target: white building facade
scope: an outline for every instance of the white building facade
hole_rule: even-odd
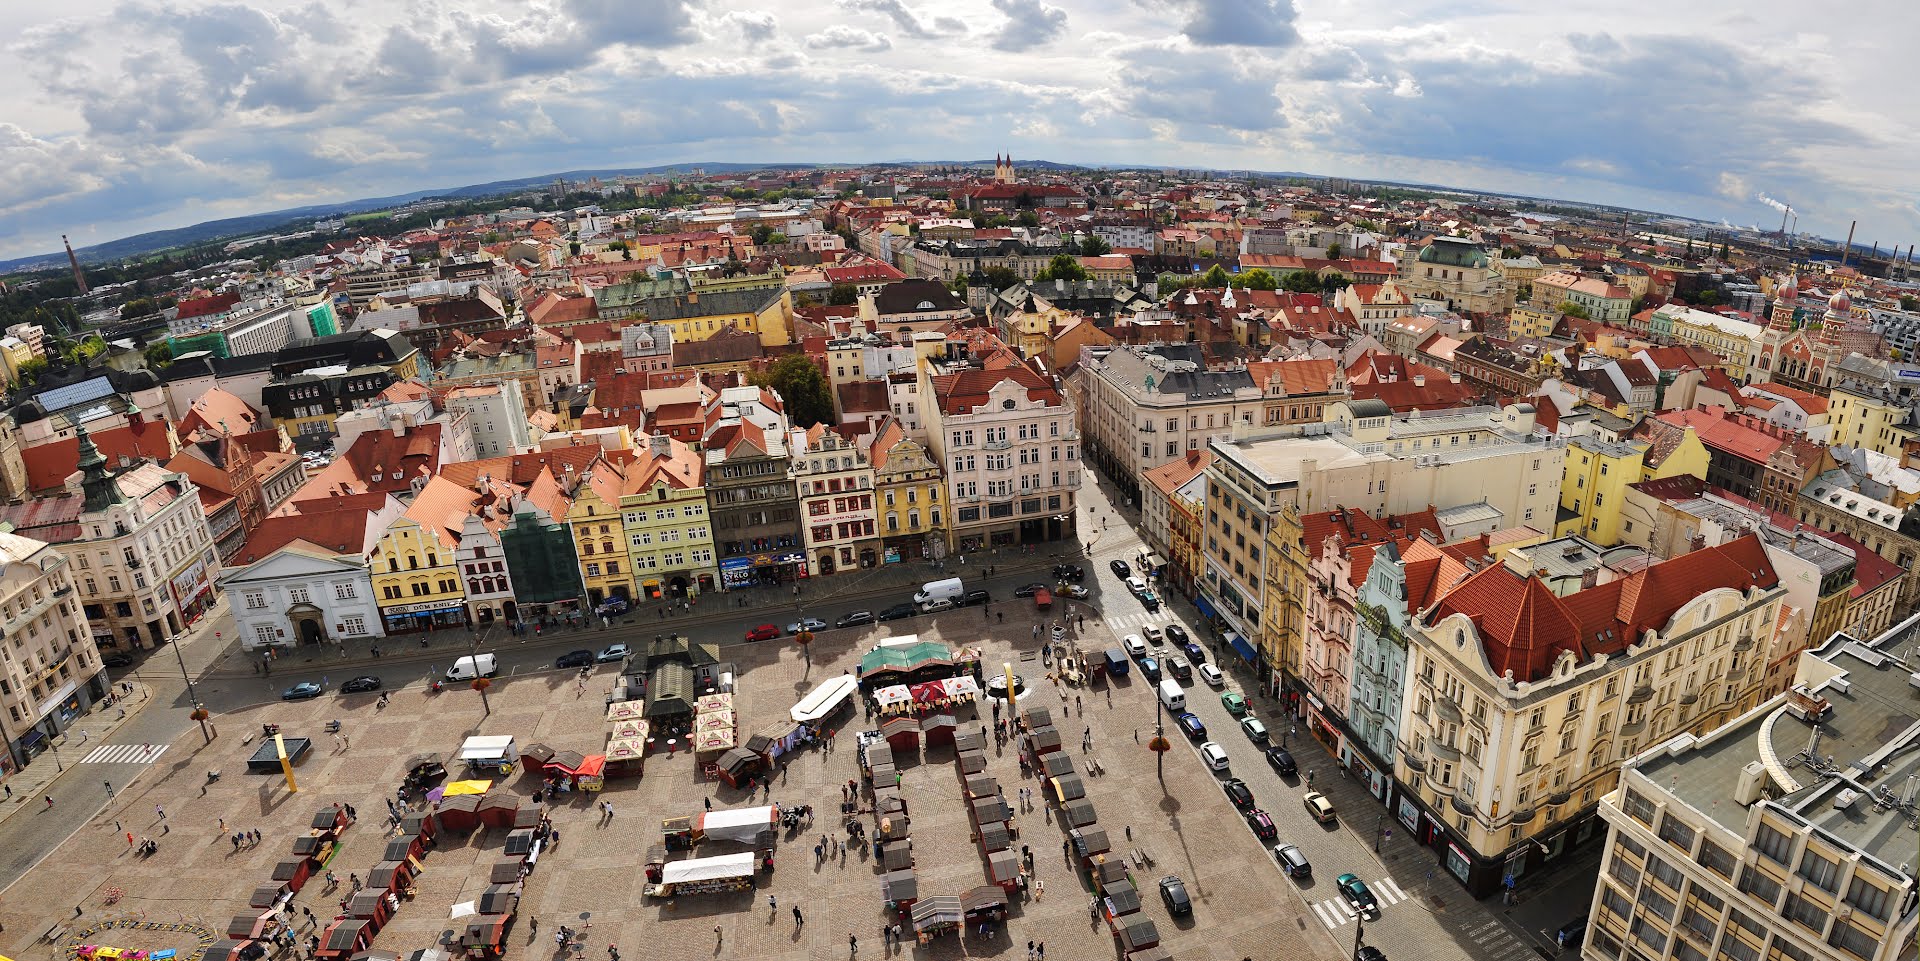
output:
[[[249,652],[271,649],[283,654],[301,647],[352,640],[366,640],[385,636],[366,560],[352,555],[333,555],[289,545],[252,564],[222,572],[218,582],[232,599],[231,608],[242,649]]]

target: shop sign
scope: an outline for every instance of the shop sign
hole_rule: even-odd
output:
[[[461,607],[457,605],[449,607],[446,601],[432,601],[381,608],[382,613],[389,616],[447,611],[460,611]]]
[[[177,606],[184,608],[209,588],[205,560],[196,560],[170,579],[170,588]]]

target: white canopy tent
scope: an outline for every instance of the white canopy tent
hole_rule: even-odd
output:
[[[661,884],[672,885],[728,878],[753,876],[756,866],[756,855],[751,852],[741,853],[671,862],[662,866]]]

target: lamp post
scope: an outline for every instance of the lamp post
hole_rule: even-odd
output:
[[[1374,850],[1376,854],[1380,851],[1382,834],[1384,827],[1384,812],[1380,812],[1376,818],[1376,828],[1374,840]]]
[[[472,682],[472,687],[480,693],[483,703],[483,717],[490,717],[490,704],[487,694],[487,689],[490,685],[490,681],[483,676],[479,676],[477,656],[477,643],[480,635],[476,633],[470,633],[469,656],[475,675]],[[489,625],[486,630],[489,638],[493,629],[493,625]]]
[[[191,716],[197,721],[203,733],[205,743],[210,744],[214,737],[207,723],[207,713],[198,700],[194,684],[187,670],[178,640],[173,638],[169,643],[176,655],[193,709]]]
[[[1354,961],[1358,961],[1360,949],[1362,945],[1365,917],[1363,913],[1356,916],[1356,934],[1353,947],[1352,954]]]

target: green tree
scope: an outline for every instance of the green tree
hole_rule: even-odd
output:
[[[170,342],[166,340],[161,340],[147,346],[143,352],[147,368],[160,369],[169,366],[172,361],[172,351]]]
[[[1090,235],[1083,239],[1080,247],[1082,256],[1101,256],[1112,252],[1112,247],[1108,242],[1097,236]]]
[[[1581,319],[1591,319],[1591,314],[1587,308],[1571,301],[1563,301],[1558,305],[1557,310],[1564,315]]]
[[[763,223],[754,226],[750,233],[754,245],[765,245],[769,243],[773,232],[770,225]]]
[[[581,243],[578,240],[569,242],[568,246],[571,256],[579,257],[582,247]]]
[[[1021,226],[1031,231],[1039,230],[1040,224],[1037,215],[1031,210],[1023,210],[1018,214],[1016,222]]]
[[[1254,290],[1270,291],[1278,289],[1280,283],[1270,272],[1263,268],[1255,268],[1242,274],[1237,280],[1239,286]]]
[[[828,304],[834,306],[852,306],[858,303],[858,289],[853,283],[834,283],[829,293]]]
[[[19,364],[19,383],[24,386],[36,384],[41,374],[48,369],[49,363],[47,359],[42,357],[32,357]]]
[[[768,236],[766,243],[773,245],[782,245],[788,243],[788,239],[787,235],[779,231],[772,231]]]
[[[1221,289],[1230,286],[1232,279],[1220,264],[1216,263],[1200,276],[1198,282],[1199,286],[1211,289]]]
[[[1084,281],[1088,279],[1088,273],[1075,257],[1065,254],[1059,254],[1051,258],[1047,266],[1041,269],[1035,276],[1036,282],[1053,280]]]
[[[832,423],[834,419],[833,397],[826,377],[808,357],[802,354],[790,354],[782,357],[763,372],[755,374],[751,379],[754,385],[771,388],[780,394],[794,426],[807,427],[822,423]]]
[[[997,292],[1002,292],[1021,283],[1021,279],[1016,271],[1004,266],[989,266],[983,271],[993,289]]]
[[[1328,244],[1326,251],[1327,259],[1334,260],[1340,259],[1342,255],[1342,246],[1337,242]]]
[[[156,312],[155,302],[151,298],[141,297],[129,301],[121,306],[119,314],[122,320],[146,316]]]
[[[1518,301],[1523,303],[1531,301],[1532,287],[1530,283],[1521,283],[1516,290],[1516,297]]]
[[[1716,289],[1705,289],[1694,297],[1695,304],[1702,307],[1718,306],[1722,301],[1722,294]]]
[[[1313,273],[1302,270],[1288,273],[1281,279],[1281,289],[1292,292],[1307,293],[1317,293],[1322,289],[1319,278]]]
[[[1908,294],[1902,294],[1899,298],[1899,303],[1901,310],[1911,312],[1920,310],[1920,297]]]
[[[1351,280],[1343,274],[1333,271],[1320,280],[1323,292],[1331,293],[1339,289],[1351,286]]]

